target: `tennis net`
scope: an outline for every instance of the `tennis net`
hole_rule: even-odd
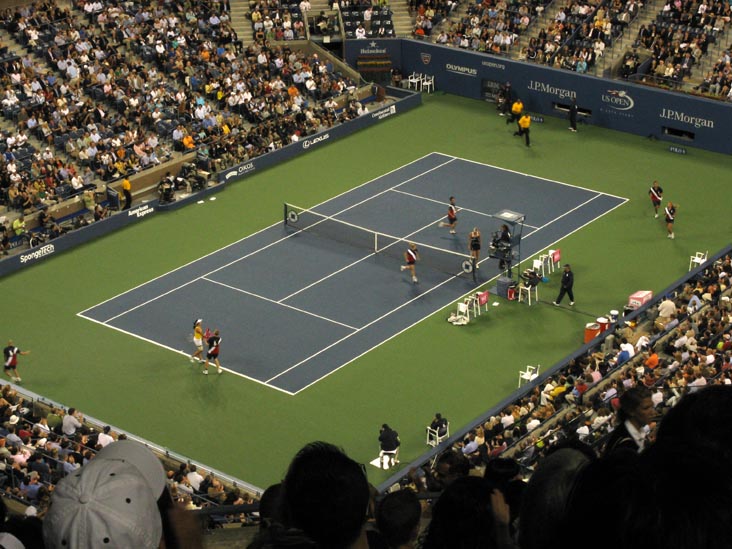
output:
[[[301,231],[311,232],[319,236],[371,251],[386,256],[402,259],[409,243],[416,243],[420,256],[419,265],[430,268],[453,275],[474,272],[473,259],[470,255],[440,248],[415,241],[408,235],[404,237],[398,237],[375,231],[304,208],[284,203],[284,221],[285,225]]]

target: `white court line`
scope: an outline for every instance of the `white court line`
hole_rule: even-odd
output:
[[[478,287],[465,293],[461,297],[426,315],[380,342],[320,377],[312,381],[292,394],[296,395],[329,376],[344,367],[355,361],[412,328],[435,314],[440,310],[451,303],[458,302],[475,293],[480,288],[485,287],[504,274],[501,272]],[[563,240],[604,216],[627,203],[629,199],[621,197],[616,197],[612,197],[622,199],[622,202],[566,234],[546,246],[547,250]],[[532,254],[515,266],[520,269],[521,264],[531,261],[536,254]],[[478,263],[490,260],[490,258],[485,258]]]
[[[285,240],[292,237],[296,233],[292,233],[253,251],[226,264],[195,278],[141,303],[110,318],[102,322],[103,325],[135,310],[174,292],[182,288],[230,266],[270,247],[280,243]],[[83,313],[91,309],[86,309]]]
[[[103,324],[110,322],[135,310],[141,307],[143,307],[184,287],[196,281],[215,273],[252,256],[291,237],[300,232],[301,231],[297,231],[251,252],[202,275],[194,279],[188,281],[157,296],[139,304],[112,317],[105,320]],[[351,209],[388,192],[397,187],[414,180],[429,172],[440,168],[449,163],[454,161],[454,159],[450,159],[450,160],[432,168],[413,177],[403,181],[395,186],[390,187],[361,201],[350,206],[328,217],[333,217]],[[106,301],[96,305],[98,306],[106,302]],[[240,242],[246,238],[236,241]],[[81,313],[88,311],[88,308]],[[168,274],[178,269],[176,269],[166,274]],[[118,295],[124,295],[125,292]],[[276,223],[271,226],[277,225]]]
[[[370,257],[371,257],[377,254],[374,252],[320,279],[315,281],[307,286],[281,299],[282,302],[318,284]],[[435,223],[444,218],[444,216],[440,216],[440,217],[424,226],[402,237],[393,237],[399,239],[381,249],[382,250],[386,249],[400,243],[408,242],[409,238],[422,231],[433,226]],[[305,228],[298,231],[299,232],[306,232]],[[470,259],[466,254],[463,258]],[[359,249],[363,249],[360,246],[354,246]],[[452,253],[458,254],[458,252],[449,252]],[[329,218],[333,216],[325,216]],[[433,268],[428,266],[427,266],[427,268]],[[314,227],[317,223],[313,225]]]
[[[154,340],[149,339],[134,333],[112,325],[110,325],[90,317],[84,316],[82,311],[77,316],[112,329],[124,334],[152,344],[167,350],[188,357],[191,355],[185,351],[173,348]],[[222,366],[222,370],[243,378],[279,391],[291,396],[296,395],[294,393],[273,385],[269,385],[265,382],[251,377],[234,370],[229,369]],[[192,367],[197,367],[200,363],[193,363]]]
[[[117,298],[140,288],[150,283],[165,277],[179,270],[183,269],[217,253],[240,243],[280,224],[283,221],[280,220],[238,240],[220,248],[164,273],[113,296],[99,303],[81,311],[78,315],[87,318],[83,314],[92,309],[96,308]],[[452,159],[457,158],[437,152],[424,155],[406,164],[389,171],[324,201],[311,207],[310,209],[315,208],[335,199],[361,188],[402,169],[425,159],[432,155],[440,155]]]
[[[621,197],[607,193],[603,193],[598,191],[549,179],[499,167],[488,164],[449,155],[437,152],[433,152],[425,155],[395,169],[380,175],[355,187],[328,199],[314,206],[309,209],[314,209],[335,199],[345,195],[374,182],[408,166],[423,160],[433,155],[437,155],[452,159],[397,185],[389,188],[359,203],[360,204],[374,197],[385,193],[391,190],[398,192],[404,191],[395,191],[397,187],[409,181],[411,181],[430,171],[440,168],[454,160],[462,160],[476,164],[491,167],[498,170],[510,172],[546,181],[557,184],[589,191],[602,194],[608,196],[618,198],[623,200],[623,202],[604,212],[600,215],[572,231],[564,235],[549,246],[551,246],[557,243],[619,207],[627,202],[627,198]],[[77,314],[79,316],[100,324],[107,326],[126,334],[159,346],[187,356],[187,353],[173,349],[159,343],[115,327],[86,316],[82,313],[97,307],[114,299],[170,274],[178,270],[193,264],[203,259],[235,245],[239,243],[279,224],[279,221],[254,233],[196,259],[150,280],[114,296]],[[400,334],[433,315],[438,310],[436,310],[413,323],[367,350],[338,367],[303,387],[294,393],[269,384],[269,381],[273,380],[301,364],[299,363],[280,373],[266,382],[255,379],[235,371],[229,371],[241,377],[276,389],[288,395],[295,395],[328,376],[334,372],[356,360],[365,354],[389,341]],[[397,308],[376,319],[360,329],[363,329],[393,313],[412,302],[429,293],[457,277],[454,276],[422,294],[403,304]],[[272,243],[247,255],[248,256],[288,238],[293,235],[289,235],[278,241]],[[305,360],[307,361],[340,342],[336,342],[321,350],[321,351]],[[237,261],[237,260],[206,274],[210,274],[224,268]],[[335,214],[337,215],[359,204],[355,204]],[[536,228],[527,237],[540,229]],[[354,332],[353,334],[349,334],[344,340],[358,332]],[[549,223],[556,221],[556,219],[544,225],[545,228]],[[472,290],[464,295],[473,294]],[[566,213],[556,218],[563,217]],[[487,257],[482,261],[488,261]],[[594,196],[591,200],[598,197]],[[525,259],[522,263],[529,260]],[[187,283],[179,287],[187,285]],[[474,212],[479,214],[481,212]],[[436,201],[442,204],[442,202]]]
[[[328,322],[340,325],[354,331],[358,329],[352,326],[300,308],[278,302],[272,299],[229,285],[209,278],[203,277],[202,280],[239,292],[270,303],[280,305],[286,308],[308,315],[315,317]]]
[[[436,203],[443,205],[448,205],[445,202],[427,197],[404,191],[395,189],[392,191],[402,194],[423,200]],[[458,206],[458,213],[464,211],[486,217],[495,218],[495,215],[466,208]],[[528,224],[524,224],[524,227],[528,227],[533,229],[537,229],[537,227]]]
[[[451,157],[455,159],[496,169],[497,170],[508,172],[549,182],[561,185],[601,194],[615,198],[621,199],[625,201],[629,200],[627,198],[597,190],[551,179],[501,167],[477,161],[435,152],[435,154],[440,154]]]
[[[445,284],[455,279],[461,275],[453,275],[444,281],[438,284],[421,294],[405,302],[399,306],[391,310],[379,317],[371,321],[359,329],[355,332],[351,333],[323,348],[317,352],[286,369],[275,376],[267,380],[268,383],[289,372],[315,357],[355,335],[377,322],[378,322],[396,312],[402,308],[423,297]],[[296,394],[307,387],[341,368],[346,363],[326,374],[317,380],[297,391]],[[435,313],[432,313],[423,319]],[[377,346],[382,344],[380,342]]]
[[[549,225],[555,222],[571,213],[581,208],[590,202],[604,195],[601,193],[599,193],[584,202],[573,208],[558,216],[541,226],[532,231],[520,240],[523,240],[543,229]],[[627,199],[624,200],[627,201]]]
[[[357,260],[335,271],[320,279],[315,281],[300,289],[284,297],[281,300],[274,302],[280,304],[302,292],[307,290],[336,275],[375,255],[376,254],[372,252]],[[298,233],[303,231],[299,230]]]

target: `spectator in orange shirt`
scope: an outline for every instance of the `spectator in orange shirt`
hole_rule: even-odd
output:
[[[644,353],[645,359],[643,364],[646,369],[646,372],[654,370],[658,366],[659,362],[659,358],[657,354],[652,348]]]
[[[194,139],[193,138],[190,133],[186,133],[186,134],[183,138],[182,142],[185,148],[187,149],[191,149],[195,147]]]

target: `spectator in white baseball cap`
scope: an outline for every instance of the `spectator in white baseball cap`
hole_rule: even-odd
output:
[[[168,520],[167,512],[172,501],[166,487],[166,475],[161,462],[148,448],[134,441],[122,440],[110,444],[100,451],[94,459],[59,482],[51,499],[51,503],[43,525],[44,540],[47,548],[93,548],[97,547],[120,548],[153,548],[164,547],[164,525]]]

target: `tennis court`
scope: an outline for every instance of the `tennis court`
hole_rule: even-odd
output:
[[[222,364],[227,371],[294,395],[498,275],[498,260],[482,258],[476,280],[461,271],[469,232],[476,225],[483,233],[484,255],[492,232],[502,223],[492,215],[506,209],[526,214],[522,243],[522,257],[527,259],[624,203],[623,198],[433,152],[311,209],[313,213],[290,207],[282,216],[296,209],[296,224],[278,223],[77,314],[82,317],[187,356],[194,350],[188,340],[194,318],[203,317],[205,326],[222,330]],[[415,284],[399,268],[407,240],[420,243],[419,284]],[[436,225],[444,218],[450,195],[455,195],[460,209],[456,236]],[[304,231],[297,224],[310,215],[314,219]],[[372,245],[381,239],[384,243],[376,254]],[[181,366],[189,363],[180,356]]]

